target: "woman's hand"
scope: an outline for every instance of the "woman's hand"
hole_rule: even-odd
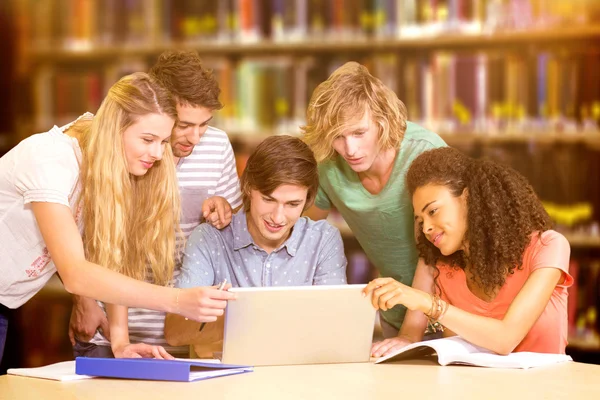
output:
[[[410,310],[419,310],[426,314],[429,310],[433,301],[429,294],[417,289],[412,288],[401,283],[392,278],[379,278],[370,282],[363,290],[363,293],[366,297],[372,295],[372,303],[375,308],[385,311],[400,303],[405,306]]]
[[[176,313],[192,320],[199,322],[213,322],[217,320],[217,317],[222,316],[228,300],[235,300],[235,294],[227,291],[232,285],[227,285],[223,291],[214,286],[208,287],[198,287],[186,289],[179,289],[178,300],[178,305]]]
[[[117,346],[113,348],[113,353],[116,358],[147,358],[164,359],[171,360],[175,358],[167,352],[162,346],[150,345],[144,343],[130,344],[128,343],[123,345]]]
[[[396,351],[408,345],[413,343],[413,341],[405,337],[401,336],[386,339],[380,342],[377,342],[372,345],[371,354],[374,357],[382,357],[391,354]]]

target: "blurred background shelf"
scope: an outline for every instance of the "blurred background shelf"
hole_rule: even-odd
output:
[[[568,339],[570,347],[580,350],[585,351],[587,350],[592,351],[600,351],[600,337],[595,336],[594,338],[584,339],[575,337],[571,337]]]
[[[600,235],[596,236],[592,236],[585,234],[580,234],[566,233],[565,236],[569,242],[572,248],[578,249],[581,248],[583,249],[587,248],[600,249]],[[329,216],[328,221],[340,230],[342,237],[349,239],[353,239],[354,235],[349,227],[341,217],[340,215],[335,212]]]
[[[592,236],[581,234],[567,234],[565,235],[572,247],[579,248],[596,248],[600,249],[600,236]]]
[[[33,47],[26,55],[35,62],[70,62],[112,60],[116,58],[153,56],[174,47],[197,50],[208,56],[257,55],[276,55],[301,54],[308,55],[333,52],[384,52],[442,50],[449,51],[474,48],[480,52],[501,47],[523,46],[527,47],[548,45],[555,46],[562,44],[568,46],[572,49],[574,45],[585,45],[600,40],[600,26],[585,26],[553,30],[547,29],[518,32],[494,32],[487,34],[445,34],[428,37],[383,39],[366,37],[358,38],[316,38],[309,40],[276,42],[271,40],[264,40],[254,43],[223,41],[176,42],[156,45],[150,44],[115,46],[96,46],[91,43],[78,45],[82,48],[69,48],[69,46]]]
[[[457,144],[470,144],[477,143],[487,145],[492,145],[502,143],[528,143],[551,144],[559,144],[580,143],[594,149],[600,149],[600,131],[591,133],[559,133],[555,132],[534,134],[510,132],[496,134],[464,132],[445,133],[441,132],[437,133],[450,145]],[[253,131],[227,130],[230,139],[250,143],[259,143],[267,137],[272,135],[285,134],[300,136],[300,131]]]

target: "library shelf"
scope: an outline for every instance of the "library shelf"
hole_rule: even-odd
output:
[[[381,52],[392,52],[401,50],[422,52],[440,50],[449,51],[465,49],[493,49],[505,47],[529,45],[568,45],[570,50],[576,45],[588,46],[600,39],[600,26],[584,26],[572,28],[548,29],[521,31],[495,31],[488,34],[463,34],[449,33],[427,36],[396,38],[381,38],[357,37],[338,39],[324,37],[294,41],[259,40],[254,42],[232,41],[219,41],[146,43],[136,43],[119,46],[106,46],[82,45],[77,48],[61,47],[62,46],[30,47],[27,58],[34,62],[52,62],[113,61],[117,58],[144,57],[158,54],[165,50],[175,47],[198,50],[202,56],[213,55],[229,56],[236,55],[242,56],[259,55],[307,55],[352,52],[366,53]]]
[[[589,339],[576,337],[568,337],[568,348],[576,349],[583,351],[600,351],[600,337],[594,337]]]
[[[485,133],[455,132],[453,133],[440,133],[440,137],[450,145],[475,143],[480,144],[525,143],[553,144],[554,143],[581,143],[586,145],[591,148],[600,149],[600,132],[580,133],[562,133],[556,132],[535,134],[511,132],[491,134]],[[268,137],[277,134],[288,134],[298,136],[299,132],[279,132],[270,130],[252,131],[247,131],[236,129],[230,130],[226,130],[231,140],[251,144],[257,144]]]

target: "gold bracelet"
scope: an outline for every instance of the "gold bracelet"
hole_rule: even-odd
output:
[[[443,300],[439,297],[441,296],[437,296],[436,299],[437,300],[436,305],[435,315],[433,317],[435,321],[438,321],[441,314],[443,310],[443,303],[442,305]]]
[[[428,312],[425,313],[426,316],[429,317],[432,315],[434,309],[435,299],[435,294],[430,294],[431,302],[431,306]]]
[[[439,322],[446,312],[449,306],[449,304],[443,300],[442,300],[440,296],[436,293],[431,295],[432,300],[432,304],[428,312],[425,314],[428,320],[428,327],[431,332],[443,332],[445,327]]]
[[[442,320],[449,308],[450,304],[448,302],[444,302],[444,306],[443,310],[441,314],[437,319],[438,322]]]

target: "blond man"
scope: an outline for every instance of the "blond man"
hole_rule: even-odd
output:
[[[377,268],[382,276],[391,277],[407,285],[412,283],[418,259],[415,241],[413,211],[410,197],[405,187],[404,176],[412,161],[419,155],[428,150],[446,145],[439,136],[407,120],[407,109],[395,93],[370,74],[364,66],[350,61],[338,69],[325,81],[316,88],[309,103],[306,126],[302,127],[305,142],[311,147],[319,164],[319,187],[314,205],[306,214],[314,220],[326,218],[331,208],[337,209],[346,221],[370,260]],[[384,341],[384,346],[394,347],[399,341],[394,340],[403,321],[406,309],[400,305],[380,314],[384,336],[393,339]]]

